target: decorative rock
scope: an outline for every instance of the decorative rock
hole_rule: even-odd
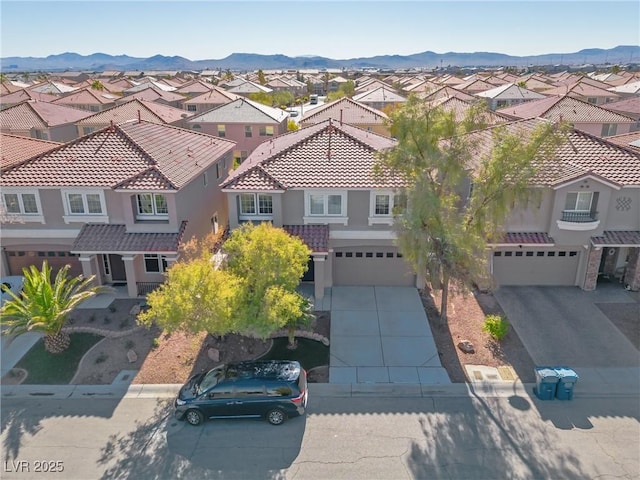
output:
[[[462,340],[457,345],[459,349],[465,353],[472,354],[470,353],[475,353],[475,348],[473,344],[468,340]]]
[[[138,357],[135,351],[131,349],[127,351],[127,358],[130,363],[134,363],[137,361]]]
[[[215,362],[219,362],[220,360],[220,351],[217,349],[213,348],[209,348],[207,352],[208,357],[211,361]]]
[[[140,305],[139,304],[135,304],[130,310],[130,315],[135,316],[136,316],[140,313],[141,309]]]

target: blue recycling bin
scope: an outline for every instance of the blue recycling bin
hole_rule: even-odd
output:
[[[556,398],[560,400],[572,400],[573,397],[574,387],[578,379],[578,375],[573,369],[566,367],[554,367],[554,370],[558,376],[558,382],[556,392]]]
[[[535,367],[536,384],[535,391],[537,397],[541,400],[553,400],[556,395],[556,391],[559,378],[557,372],[551,367]]]

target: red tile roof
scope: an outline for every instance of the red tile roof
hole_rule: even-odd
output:
[[[185,118],[193,115],[193,113],[177,108],[153,102],[135,99],[131,100],[90,116],[76,123],[80,126],[95,126],[102,127],[112,123],[119,123],[137,119],[139,114],[142,120],[151,122],[169,124],[177,122]]]
[[[640,231],[604,231],[602,236],[595,236],[591,237],[591,243],[596,246],[629,246],[640,247]]]
[[[35,156],[51,150],[61,145],[60,143],[36,139],[28,137],[6,134],[2,133],[0,139],[0,149],[1,155],[0,168],[3,169],[21,162]]]
[[[286,189],[293,188],[398,188],[406,185],[400,178],[380,179],[374,174],[374,166],[378,161],[376,152],[396,146],[396,140],[363,130],[353,126],[329,120],[324,122],[276,137],[259,145],[254,151],[229,177],[221,186],[226,189],[239,190],[269,189],[269,181],[274,182],[273,189],[277,183]]]
[[[388,120],[388,116],[380,110],[375,109],[346,97],[334,101],[323,105],[306,113],[300,120],[301,124],[308,125],[331,119],[354,125],[362,125],[383,124]]]
[[[28,101],[8,107],[0,111],[0,127],[4,129],[10,129],[14,131],[20,130],[24,130],[28,131],[32,128],[44,129],[68,124],[72,124],[90,116],[91,112],[46,102],[39,102]]]
[[[181,223],[180,230],[175,233],[127,233],[125,225],[99,224],[85,224],[76,238],[70,251],[74,253],[81,253],[98,252],[103,254],[110,253],[147,253],[151,252],[162,253],[177,253],[179,245],[185,230],[187,221]]]
[[[182,187],[235,147],[235,142],[180,128],[149,122],[133,121],[99,131],[64,145],[7,170],[0,179],[0,186],[98,187],[130,189],[178,189]]]
[[[281,227],[291,235],[299,238],[314,252],[328,252],[329,232],[329,225],[285,225]]]
[[[628,149],[613,144],[604,139],[574,129],[569,132],[568,139],[555,151],[555,160],[542,167],[536,180],[535,184],[554,186],[587,175],[594,175],[616,184],[626,186],[640,186],[640,154]],[[493,132],[497,128],[506,128],[509,133],[527,137],[540,122],[547,122],[542,119],[522,120],[472,133],[476,140],[476,158],[480,158],[490,153],[494,140]]]
[[[562,119],[572,123],[634,123],[633,119],[578,99],[569,96],[557,97],[553,96],[545,99],[531,101],[517,105],[501,109],[496,112],[514,117],[526,119],[539,117],[554,121],[558,121]]]

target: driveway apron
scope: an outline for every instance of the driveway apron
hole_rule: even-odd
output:
[[[633,303],[634,298],[622,289],[600,289],[589,293],[574,287],[501,287],[494,294],[536,365],[541,366],[566,366],[575,370],[580,376],[576,387],[578,391],[584,386],[591,386],[607,392],[608,385],[611,391],[616,391],[615,385],[638,388],[640,392],[640,354],[633,345],[602,312],[595,303]]]
[[[450,380],[440,361],[424,309],[416,288],[404,287],[343,286],[331,288],[331,339],[330,382],[339,384],[360,383],[449,384]]]

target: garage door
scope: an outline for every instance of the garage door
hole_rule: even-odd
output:
[[[521,249],[505,250],[493,252],[493,270],[495,279],[499,285],[575,285],[580,256],[580,252],[576,250],[549,250],[529,251]]]
[[[52,280],[59,270],[67,264],[71,265],[68,275],[75,276],[82,274],[82,268],[77,256],[65,251],[7,251],[6,254],[9,270],[11,275],[22,275],[24,268],[33,265],[41,269],[43,261],[47,260],[52,269]]]
[[[347,247],[335,249],[333,257],[333,267],[334,285],[364,285],[387,286],[415,286],[415,275],[410,267],[394,247]]]

